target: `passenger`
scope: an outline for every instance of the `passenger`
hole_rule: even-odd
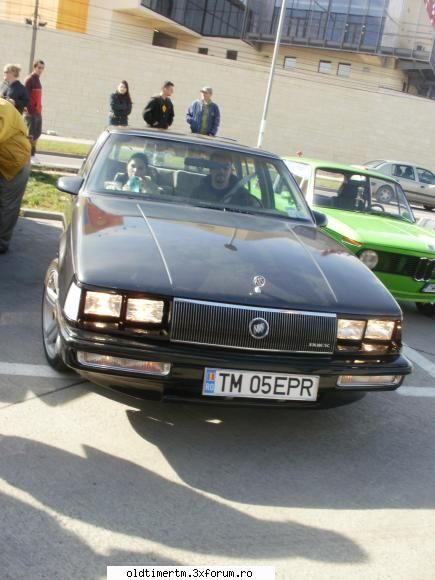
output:
[[[149,170],[148,159],[146,155],[142,153],[134,153],[131,157],[127,164],[127,173],[118,173],[115,177],[115,181],[121,186],[122,190],[143,193],[158,193],[159,189],[148,174]]]
[[[210,169],[210,174],[204,177],[201,184],[192,192],[191,198],[200,201],[226,203],[243,207],[262,207],[261,202],[242,186],[236,176],[232,172],[232,159],[230,154],[223,152],[212,154],[210,160],[211,164]]]

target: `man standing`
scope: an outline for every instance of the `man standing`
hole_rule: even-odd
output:
[[[203,87],[200,92],[201,94],[201,99],[195,100],[188,109],[186,116],[186,120],[190,127],[192,133],[199,133],[204,135],[215,136],[218,130],[220,122],[220,114],[219,107],[211,99],[213,92],[212,87]]]
[[[30,158],[31,148],[27,133],[26,126],[21,115],[10,102],[0,97],[0,255],[7,252],[14,227],[18,218],[21,201],[26,187],[30,171]]]
[[[22,114],[29,101],[29,97],[26,89],[22,83],[18,79],[21,69],[20,65],[6,64],[3,71],[4,82],[0,90],[0,96],[12,103],[21,114]]]
[[[163,129],[167,129],[172,125],[174,117],[174,107],[170,97],[173,93],[174,83],[170,81],[166,81],[163,85],[160,94],[151,98],[145,107],[143,113],[143,118],[149,127]]]
[[[36,143],[40,136],[42,131],[42,86],[40,81],[40,77],[45,67],[43,60],[36,60],[33,65],[33,71],[25,80],[25,84],[29,97],[29,103],[27,106],[27,113],[25,114],[25,118],[28,128],[29,136],[31,140],[32,156],[35,156],[36,147]]]

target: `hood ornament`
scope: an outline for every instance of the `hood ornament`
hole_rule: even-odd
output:
[[[254,291],[256,293],[261,293],[261,288],[265,287],[266,281],[266,280],[264,276],[260,275],[257,275],[253,277]]]

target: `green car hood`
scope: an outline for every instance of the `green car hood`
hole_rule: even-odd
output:
[[[431,253],[435,255],[435,232],[407,222],[391,218],[367,214],[320,207],[314,208],[326,214],[328,219],[326,230],[355,240],[366,246],[381,248],[390,251],[396,249],[411,254],[426,254]]]

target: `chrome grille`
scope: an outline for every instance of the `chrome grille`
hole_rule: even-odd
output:
[[[311,353],[332,354],[335,348],[337,328],[337,320],[335,314],[268,309],[182,299],[175,298],[173,303],[170,339],[175,342],[217,346],[231,348],[294,353]],[[252,337],[249,330],[249,323],[256,318],[261,318],[267,321],[270,333],[262,339]]]
[[[414,280],[419,281],[429,281],[435,278],[435,259],[421,258],[418,263],[413,276]]]

